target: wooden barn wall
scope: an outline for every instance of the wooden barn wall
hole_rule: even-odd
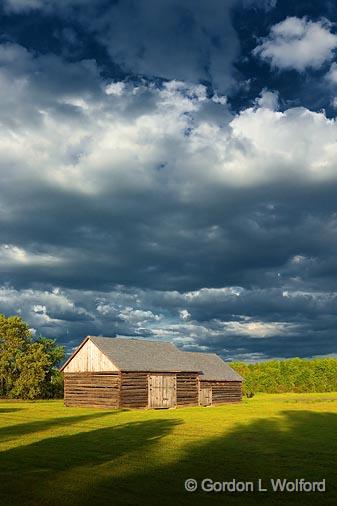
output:
[[[128,408],[144,408],[148,407],[148,372],[121,372],[121,381],[120,406]],[[198,405],[198,381],[197,383],[198,373],[186,373],[182,372],[176,374],[177,381],[176,382],[177,406]]]
[[[222,381],[224,382],[216,381],[204,381],[203,384],[207,385],[212,387],[212,405],[216,404],[228,402],[234,402],[241,401],[242,397],[242,383],[238,381]]]
[[[120,407],[133,408],[146,408],[148,405],[148,372],[122,372],[121,375],[120,403]]]
[[[77,372],[100,372],[117,371],[117,369],[112,363],[97,347],[89,338],[70,361],[64,369],[64,373]]]
[[[181,406],[198,405],[198,373],[179,372],[177,375],[177,380],[176,384],[177,390],[177,406]]]
[[[78,373],[64,373],[64,400],[65,406],[71,407],[76,406],[91,407],[114,408],[119,407],[120,377],[118,372],[80,372]]]

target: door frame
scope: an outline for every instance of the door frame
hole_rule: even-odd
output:
[[[151,409],[169,409],[176,408],[177,404],[177,374],[175,373],[163,372],[152,372],[148,374],[148,408]],[[151,406],[151,387],[150,383],[151,379],[151,376],[160,376],[164,377],[165,376],[172,377],[174,378],[174,382],[173,387],[174,388],[173,405],[171,406],[161,406],[155,407]]]
[[[204,385],[204,382],[203,382],[199,380],[199,397],[198,395],[199,406],[205,407],[212,406],[213,401],[212,396],[212,385]],[[202,388],[201,387],[209,389],[209,400],[210,400],[209,404],[201,404],[201,392]]]

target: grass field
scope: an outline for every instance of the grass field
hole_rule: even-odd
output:
[[[81,408],[65,408],[61,401],[24,402],[0,401],[0,506],[90,506],[151,505],[262,504],[270,505],[277,504],[337,504],[337,393],[324,394],[262,394],[241,403],[209,408],[194,408],[171,410],[100,410]],[[256,482],[260,477],[269,485],[270,478],[304,478],[311,481],[326,479],[326,493],[277,492],[207,493],[199,490],[193,493],[184,491],[184,481],[188,478],[210,478],[216,481],[240,480]]]

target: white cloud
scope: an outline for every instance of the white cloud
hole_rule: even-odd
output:
[[[145,84],[135,87],[121,83],[114,83],[118,94],[90,96],[86,89],[72,97],[66,92],[56,97],[57,102],[44,107],[37,102],[35,110],[33,100],[39,101],[36,85],[27,78],[25,86],[17,88],[10,68],[5,67],[0,72],[0,78],[9,83],[0,94],[0,109],[3,121],[11,122],[8,101],[9,86],[17,123],[8,127],[4,122],[0,144],[0,153],[3,167],[11,167],[11,171],[3,170],[0,175],[4,185],[17,181],[24,186],[27,179],[34,182],[35,186],[49,185],[87,197],[109,193],[111,198],[115,195],[152,194],[162,188],[162,177],[169,172],[170,182],[166,189],[167,198],[177,198],[182,201],[198,200],[199,194],[213,187],[246,186],[284,179],[318,180],[337,179],[335,164],[337,153],[336,135],[337,131],[336,122],[319,113],[300,107],[277,113],[277,93],[264,90],[256,102],[257,107],[247,109],[234,117],[230,117],[226,103],[213,103],[213,97],[208,98],[204,86],[189,86],[177,81],[168,82],[161,88]],[[58,104],[79,110],[75,115],[63,116],[61,122],[57,108]],[[207,231],[207,240],[218,240],[221,235],[220,227],[214,226]],[[206,111],[211,102],[220,111],[214,116]],[[34,59],[32,73],[41,62]],[[146,96],[147,107],[140,105]],[[25,72],[17,78],[24,80]],[[33,112],[27,111],[27,103]],[[4,207],[3,212],[8,213],[9,209]]]
[[[248,357],[256,345],[255,339],[269,339],[265,345],[265,354],[261,354],[261,358],[268,357],[268,348],[285,340],[298,338],[299,347],[304,345],[300,338],[309,331],[304,323],[287,320],[286,315],[310,314],[310,320],[318,313],[325,312],[330,315],[335,311],[337,296],[336,292],[309,292],[290,290],[241,290],[241,297],[232,296],[229,289],[203,289],[195,298],[187,297],[189,293],[163,292],[117,287],[109,292],[74,290],[49,290],[27,289],[16,290],[2,285],[0,289],[0,312],[8,315],[13,314],[15,308],[30,325],[43,335],[58,338],[62,342],[78,343],[86,335],[133,336],[168,340],[187,350],[215,351],[229,358]],[[265,320],[257,315],[264,311],[266,300],[269,308],[273,307],[278,319]],[[184,311],[193,312],[193,321],[179,318],[178,310],[184,302],[188,308]],[[235,319],[226,318],[229,312],[237,311]],[[245,311],[249,308],[255,312],[254,316],[246,315]],[[225,317],[204,316],[222,313]]]
[[[22,265],[27,266],[32,265],[49,266],[51,267],[58,264],[62,264],[62,259],[56,256],[50,254],[38,253],[33,253],[14,245],[4,244],[0,246],[0,265],[4,266],[15,265],[19,266]]]
[[[227,334],[233,333],[235,335],[239,335],[246,336],[250,338],[269,338],[274,336],[278,336],[297,333],[298,326],[294,324],[290,324],[286,322],[273,322],[251,321],[246,321],[244,322],[224,322],[224,329]]]
[[[36,304],[33,306],[33,310],[35,313],[42,314],[46,315],[47,310],[46,306],[41,304]]]
[[[121,96],[122,95],[125,88],[125,84],[122,82],[112,82],[105,87],[105,91],[107,95]]]
[[[0,248],[0,266],[11,281],[24,274],[28,280],[47,280],[59,287],[76,282],[85,287],[106,283],[125,282],[137,283],[137,276],[142,273],[142,281],[156,278],[162,268],[162,286],[168,286],[167,270],[177,258],[179,266],[173,273],[171,286],[176,287],[193,265],[200,265],[200,256],[181,264],[196,244],[203,258],[231,260],[234,227],[226,229],[228,217],[217,216],[233,190],[244,190],[246,196],[260,187],[277,187],[279,182],[312,189],[318,182],[331,183],[337,182],[337,121],[304,108],[292,108],[283,112],[277,111],[277,93],[264,90],[253,106],[234,116],[230,114],[225,99],[209,97],[204,86],[171,81],[163,85],[114,83],[117,93],[106,94],[106,86],[94,65],[53,63],[78,76],[83,87],[72,91],[59,85],[56,92],[49,92],[53,83],[46,82],[44,73],[50,62],[17,46],[0,46],[0,56],[4,63],[0,70],[0,105],[2,132],[0,140],[0,214],[8,237],[18,226],[21,240],[18,244],[6,236]],[[157,332],[182,338],[190,332],[197,345],[205,345],[205,341],[233,335],[264,335],[280,331],[280,326],[266,327],[269,323],[240,322],[234,327],[218,327],[198,322],[197,310],[204,308],[205,318],[214,320],[211,307],[216,306],[218,322],[226,322],[222,307],[230,307],[233,314],[242,314],[247,294],[243,288],[234,286],[155,294],[162,304],[154,308],[143,293],[139,302],[132,294],[114,295],[105,300],[101,293],[86,306],[72,307],[70,299],[62,302],[62,291],[34,297],[26,311],[30,316],[32,304],[46,305],[52,328],[61,313],[68,320],[84,320],[96,328],[103,332]],[[275,231],[263,227],[256,216],[248,215],[247,222],[252,237],[261,239],[260,245],[269,245]],[[311,268],[298,253],[300,248],[285,254],[280,263],[288,261],[294,279],[300,269]],[[335,237],[336,222],[335,218],[313,223],[308,231],[321,229],[327,237]],[[245,237],[233,247],[236,262],[237,251],[243,252],[247,243]],[[206,220],[196,227],[190,224],[194,220],[196,210]],[[20,69],[12,69],[10,54],[18,55]],[[10,307],[25,307],[26,291],[18,304],[13,299]],[[189,286],[203,286],[197,271]],[[266,216],[278,215],[270,203]],[[173,307],[166,321],[163,308]],[[60,218],[53,221],[54,213],[61,211]],[[35,204],[37,209],[33,219],[30,213]],[[206,270],[213,267],[212,262],[205,262]],[[146,262],[141,264],[140,253],[144,254]],[[279,296],[285,304],[291,298]],[[168,324],[176,320],[178,326],[173,327]],[[31,325],[37,327],[34,314]],[[68,201],[70,205],[64,210],[63,204]],[[212,209],[215,196],[219,200]],[[283,272],[278,264],[276,272]]]
[[[307,258],[305,256],[301,255],[295,255],[291,260],[292,263],[297,264],[301,264],[307,260]]]
[[[114,304],[98,303],[96,307],[97,312],[104,316],[112,315],[116,315],[118,311],[118,306],[117,308]]]
[[[257,106],[275,111],[278,109],[279,95],[277,91],[270,91],[266,89],[263,89],[260,95],[256,100],[256,102]]]
[[[76,301],[72,300],[72,296],[58,289],[56,294],[54,290],[24,289],[19,290],[8,286],[0,286],[0,313],[4,313],[8,316],[16,312],[21,315],[32,327],[38,329],[39,333],[60,339],[67,333],[67,329],[76,327],[81,328],[82,322],[86,322],[83,327],[83,337],[89,332],[88,324],[94,317],[91,312]],[[19,308],[17,311],[13,308]]]
[[[191,317],[191,315],[188,310],[184,309],[179,311],[179,315],[181,320],[186,321],[190,319]]]
[[[189,302],[193,302],[200,301],[200,302],[208,300],[209,301],[220,299],[225,299],[233,297],[239,297],[244,290],[240,287],[224,287],[222,288],[203,288],[199,290],[191,291],[187,292],[183,294],[184,299]]]
[[[254,184],[265,181],[290,180],[314,181],[336,180],[337,176],[336,164],[337,148],[336,138],[337,134],[337,125],[334,119],[330,120],[322,113],[316,113],[304,108],[295,108],[280,112],[272,111],[265,108],[248,109],[240,113],[231,123],[233,139],[241,140],[241,144],[235,151],[232,161],[224,162],[227,174],[232,166],[233,182],[245,185]]]
[[[196,322],[172,323],[166,322],[165,325],[152,327],[153,334],[163,339],[171,339],[175,342],[190,347],[195,347],[201,349],[202,347],[212,349],[221,347],[224,352],[224,345],[228,339],[238,339],[245,338],[252,339],[277,337],[297,334],[300,326],[298,325],[286,322],[267,322],[261,321],[248,317],[242,317],[242,321],[225,321],[218,319],[214,319],[208,322]]]
[[[119,318],[131,324],[142,325],[149,322],[158,321],[161,319],[160,315],[155,314],[151,311],[138,309],[135,309],[131,307],[126,307],[118,314]]]
[[[274,67],[281,69],[293,69],[302,72],[308,68],[317,69],[321,67],[325,62],[333,58],[334,50],[337,46],[337,35],[331,32],[331,24],[327,19],[322,19],[316,22],[312,22],[307,18],[288,17],[283,21],[275,25],[271,28],[269,36],[264,39],[263,42],[254,49],[254,54],[269,62]]]
[[[6,11],[10,12],[19,13],[42,8],[43,4],[43,0],[4,0],[4,3]]]
[[[330,83],[331,84],[335,85],[337,82],[337,65],[334,61],[325,77]]]

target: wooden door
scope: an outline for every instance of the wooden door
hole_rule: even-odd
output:
[[[176,406],[176,374],[151,374],[148,379],[149,391],[149,408],[168,408]]]
[[[212,387],[207,385],[204,385],[201,381],[199,384],[199,404],[202,406],[208,406],[212,405]]]

